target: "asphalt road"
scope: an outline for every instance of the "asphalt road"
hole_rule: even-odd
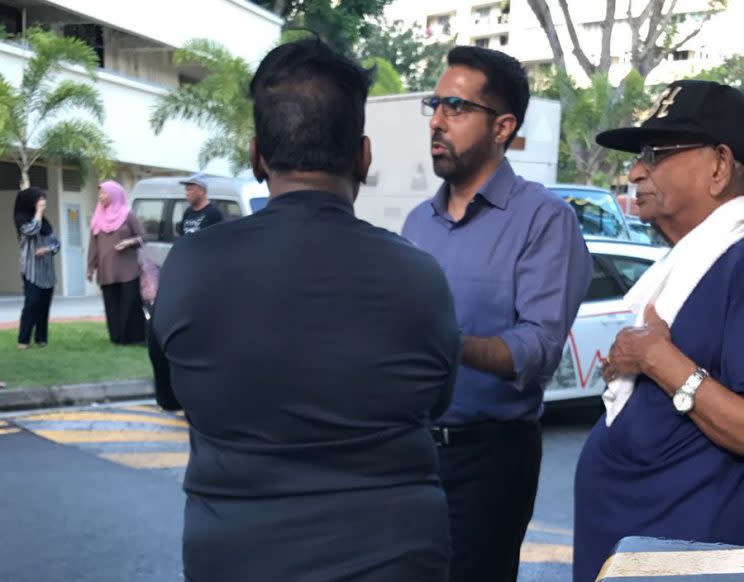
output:
[[[188,444],[185,427],[181,418],[161,413],[153,407],[120,405],[113,407],[91,407],[75,410],[55,410],[0,417],[0,581],[7,582],[120,582],[168,582],[181,580],[180,541],[184,495],[180,487]],[[560,582],[570,580],[573,507],[572,490],[575,461],[591,424],[577,415],[564,414],[557,418],[549,417],[545,426],[543,467],[534,518],[523,547],[520,582]]]

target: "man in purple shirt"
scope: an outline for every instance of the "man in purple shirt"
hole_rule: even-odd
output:
[[[517,579],[520,547],[534,507],[542,449],[539,421],[542,411],[543,388],[556,369],[568,333],[591,279],[591,260],[572,209],[543,186],[516,176],[504,154],[523,121],[529,99],[529,86],[520,62],[501,52],[462,45],[448,54],[448,67],[439,80],[434,95],[423,99],[423,114],[431,116],[431,150],[435,173],[445,180],[435,196],[410,212],[403,229],[403,235],[439,260],[451,286],[462,336],[463,352],[452,404],[432,432],[439,446],[442,477],[448,497],[453,541],[452,582],[504,581]]]

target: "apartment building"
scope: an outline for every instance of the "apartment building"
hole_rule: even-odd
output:
[[[0,71],[9,82],[17,86],[30,53],[19,39],[26,28],[38,23],[61,34],[84,39],[98,54],[100,66],[96,83],[104,104],[106,116],[104,130],[113,143],[117,167],[116,178],[128,189],[139,179],[150,176],[189,173],[197,170],[198,151],[208,134],[193,123],[179,120],[169,121],[160,135],[154,135],[149,124],[150,113],[158,98],[179,85],[196,81],[205,72],[190,66],[175,67],[172,59],[174,50],[193,38],[211,38],[254,65],[279,41],[282,19],[246,0],[130,0],[123,2],[104,0],[0,0],[0,21],[10,36],[0,43]],[[84,278],[90,219],[96,203],[97,187],[93,180],[85,180],[72,169],[42,161],[31,170],[31,184],[44,188],[49,196],[49,217],[61,237],[62,250],[58,256],[59,292],[65,295],[97,294],[98,288]],[[18,247],[12,223],[12,208],[19,181],[18,167],[8,159],[0,159],[0,214],[4,225],[0,230],[0,294],[19,293],[21,288],[18,270]],[[217,160],[205,169],[215,175],[229,175],[227,163]],[[79,68],[66,66],[60,78],[87,80]]]
[[[385,12],[388,21],[400,20],[424,33],[430,40],[456,40],[458,44],[468,44],[503,50],[521,61],[529,71],[553,63],[553,56],[545,34],[526,0],[429,0],[425,3],[414,0],[394,0]],[[648,81],[653,84],[667,82],[718,65],[731,55],[744,53],[744,37],[738,29],[744,20],[744,0],[729,0],[727,10],[713,14],[699,33],[675,51],[649,75]],[[599,62],[602,28],[606,5],[604,1],[568,0],[569,9],[581,46],[591,61]],[[635,16],[646,6],[646,0],[616,0],[616,24],[613,33],[611,47],[612,66],[610,72],[611,79],[616,82],[627,74],[630,68],[631,33],[627,21],[629,3]],[[709,0],[679,0],[674,7],[674,22],[681,38],[700,26],[705,15],[711,10]],[[569,74],[583,82],[587,79],[573,55],[566,24],[557,0],[549,0],[548,4],[564,49]]]

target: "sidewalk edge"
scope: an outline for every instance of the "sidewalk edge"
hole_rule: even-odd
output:
[[[73,406],[141,398],[151,398],[155,395],[152,380],[127,380],[125,381],[107,381],[92,383],[43,387],[25,387],[0,389],[0,411],[11,411],[28,409]]]

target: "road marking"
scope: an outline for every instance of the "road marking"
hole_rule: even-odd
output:
[[[176,468],[182,467],[187,464],[189,456],[189,452],[156,452],[152,453],[106,453],[99,455],[103,458],[116,463],[139,469],[153,469]]]
[[[693,575],[697,576],[721,574],[739,574],[744,573],[744,550],[733,549],[729,550],[714,550],[639,552],[623,552],[612,555],[605,563],[596,580],[629,577],[637,578],[644,577]]]
[[[136,412],[159,413],[163,413],[160,409],[154,406],[150,405],[133,405],[129,406],[117,406],[118,409],[123,410]]]
[[[531,522],[529,525],[528,530],[542,533],[546,533],[562,535],[572,537],[574,532],[570,529],[561,528],[552,526],[538,522]]]
[[[62,421],[121,422],[142,423],[183,428],[187,428],[187,424],[185,420],[176,418],[171,418],[131,414],[126,414],[106,412],[59,412],[39,415],[26,416],[21,418],[22,422],[37,421]]]
[[[524,542],[521,547],[520,562],[539,563],[557,563],[572,564],[573,560],[573,548],[569,545],[547,544]]]
[[[5,429],[0,429],[0,436],[5,435],[13,434],[21,431],[19,430],[21,429],[13,428],[3,428]]]
[[[188,431],[163,431],[159,432],[149,431],[99,431],[77,430],[37,430],[33,431],[40,436],[61,444],[80,443],[101,443],[124,442],[188,442]]]

